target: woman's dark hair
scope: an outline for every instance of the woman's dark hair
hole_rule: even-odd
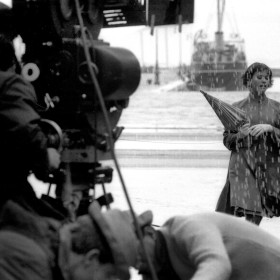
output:
[[[267,71],[268,71],[270,82],[269,88],[270,87],[271,87],[273,83],[272,74],[272,70],[266,65],[262,63],[257,62],[250,65],[245,72],[242,77],[243,81],[243,85],[247,87],[248,86],[248,82],[252,80],[253,75],[257,72],[266,70]]]
[[[14,65],[16,66],[16,72],[19,73],[20,73],[20,66],[15,54],[15,50],[12,42],[8,37],[3,34],[0,34],[0,70],[2,71],[6,71],[11,67]]]

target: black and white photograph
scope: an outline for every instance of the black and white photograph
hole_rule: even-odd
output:
[[[280,0],[129,0],[0,0],[0,214],[0,280],[176,280],[280,280]]]

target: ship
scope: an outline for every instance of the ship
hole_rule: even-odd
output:
[[[242,83],[242,76],[247,67],[247,62],[245,50],[245,42],[237,32],[231,35],[230,39],[225,40],[224,38],[223,25],[222,27],[225,8],[225,0],[217,0],[217,30],[212,41],[208,40],[207,34],[203,30],[199,30],[194,36],[193,49],[190,66],[189,65],[187,87],[191,90],[197,90],[201,89],[208,90],[239,91],[245,89]]]

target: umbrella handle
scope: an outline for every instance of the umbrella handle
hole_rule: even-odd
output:
[[[249,120],[242,120],[238,126],[238,129],[247,123],[251,123],[250,122]]]

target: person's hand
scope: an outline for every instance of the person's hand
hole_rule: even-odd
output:
[[[52,171],[58,169],[61,161],[61,156],[59,152],[54,148],[47,148],[48,159],[49,163],[49,170]]]
[[[249,135],[250,129],[250,123],[246,123],[241,127],[239,128],[239,132],[238,135],[239,133],[239,138],[243,138]]]
[[[271,132],[273,131],[273,127],[271,125],[267,124],[256,124],[258,125],[254,125],[249,129],[250,131],[250,135],[255,136],[253,137],[257,137],[261,135],[266,132]]]

